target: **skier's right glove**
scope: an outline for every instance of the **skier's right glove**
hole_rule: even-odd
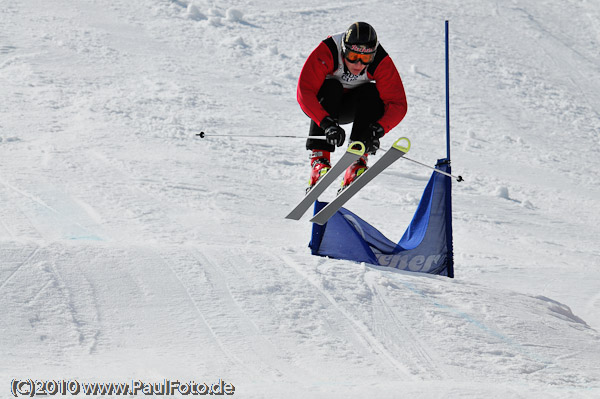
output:
[[[329,116],[327,116],[321,121],[320,126],[325,132],[326,140],[328,144],[337,146],[338,147],[342,146],[345,140],[345,133],[344,129],[340,127],[336,121]]]

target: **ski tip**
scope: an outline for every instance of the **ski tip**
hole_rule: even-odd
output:
[[[358,141],[351,142],[346,151],[360,156],[364,155],[366,149],[365,144],[359,141]]]
[[[411,146],[411,143],[409,139],[405,137],[402,137],[397,140],[394,143],[392,147],[397,149],[402,152],[406,153],[410,150]],[[403,140],[407,143],[404,146],[400,144]]]

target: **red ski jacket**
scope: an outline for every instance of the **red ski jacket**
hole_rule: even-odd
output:
[[[395,127],[405,117],[407,110],[407,101],[402,81],[393,62],[385,50],[379,44],[374,62],[368,65],[363,77],[357,81],[348,83],[341,80],[339,71],[343,70],[343,62],[341,52],[334,36],[326,39],[320,43],[307,59],[301,71],[297,88],[297,100],[303,111],[318,125],[328,114],[319,102],[317,95],[325,79],[332,78],[340,80],[346,89],[350,90],[357,85],[374,81],[384,105],[384,113],[378,123],[383,127],[385,134]]]

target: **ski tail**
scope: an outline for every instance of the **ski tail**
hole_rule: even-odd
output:
[[[350,144],[344,154],[340,159],[326,174],[322,176],[312,188],[307,192],[305,196],[300,202],[286,217],[288,219],[299,220],[302,216],[318,198],[336,179],[340,175],[354,162],[364,154],[365,150],[365,146],[362,142],[356,141]]]

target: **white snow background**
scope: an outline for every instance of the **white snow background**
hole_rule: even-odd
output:
[[[1,0],[0,9],[0,397],[9,398],[11,379],[58,379],[110,382],[184,380],[213,382],[222,379],[235,385],[235,398],[600,398],[600,170],[600,2],[588,0],[344,1],[188,0]],[[466,181],[453,184],[455,280],[311,256],[308,214],[298,223],[283,218],[303,195],[310,168],[303,140],[269,137],[280,134],[307,135],[309,121],[296,103],[295,90],[301,66],[319,41],[360,19],[372,23],[403,78],[410,108],[404,121],[381,141],[384,148],[403,135],[413,141],[409,156],[432,166],[445,155],[444,20],[450,20],[451,73],[452,167]],[[345,206],[398,242],[413,215],[431,171],[401,159]],[[257,133],[265,138],[211,137]],[[331,187],[322,199],[332,199],[336,188]]]

